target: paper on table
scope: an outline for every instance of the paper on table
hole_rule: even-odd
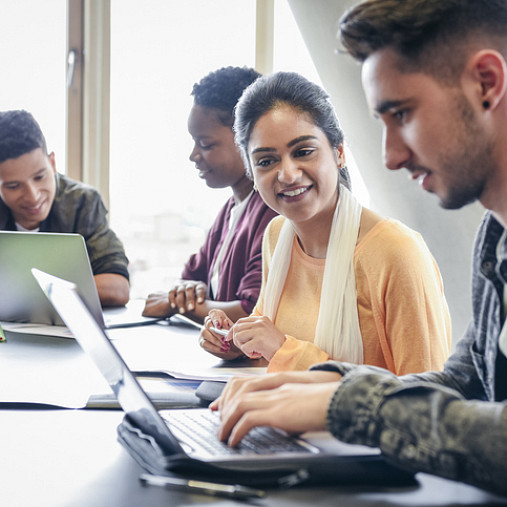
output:
[[[46,336],[51,336],[67,338],[73,338],[73,336],[70,332],[67,327],[63,326],[49,325],[33,323],[2,322],[1,325],[4,331],[26,334]]]
[[[75,409],[82,408],[86,406],[89,396],[88,390],[79,392],[79,391],[64,388],[63,384],[59,384],[50,394],[44,385],[42,389],[37,388],[28,393],[21,385],[19,390],[10,386],[9,391],[1,395],[0,403],[10,403],[44,405]]]
[[[196,369],[187,368],[183,371],[173,370],[163,370],[163,373],[166,373],[176,379],[201,380],[209,380],[226,382],[231,378],[237,376],[264,375],[266,372],[267,368],[263,367],[219,367],[215,368]]]
[[[116,327],[126,327],[147,324],[152,324],[156,322],[156,319],[145,318],[141,316],[145,301],[137,299],[133,299],[128,302],[126,306],[115,308],[108,308],[103,310],[104,319],[107,326]],[[1,325],[4,330],[17,333],[44,336],[51,336],[67,338],[74,338],[72,334],[66,326],[44,324],[38,323],[2,322]]]
[[[150,334],[142,337],[143,347],[139,343],[140,335],[133,330],[112,330],[107,334],[114,340],[115,346],[129,367],[132,371],[159,372],[164,373],[179,379],[228,381],[232,376],[261,375],[266,373],[266,362],[246,360],[223,361],[200,348],[198,342],[198,333],[187,330],[180,331],[174,326],[160,326],[155,329],[150,329]],[[124,338],[119,338],[121,334]]]
[[[8,338],[7,347],[12,348],[11,354],[7,348],[5,356],[0,355],[0,402],[52,405],[67,408],[81,408],[85,406],[91,393],[96,392],[107,392],[110,388],[96,368],[78,347],[71,344],[72,350],[67,346],[56,345],[49,340],[47,346],[34,343],[24,349],[15,347],[15,341]]]

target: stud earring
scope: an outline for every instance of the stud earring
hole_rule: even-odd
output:
[[[482,105],[484,109],[489,109],[490,105],[490,102],[486,100],[484,101],[483,101]]]

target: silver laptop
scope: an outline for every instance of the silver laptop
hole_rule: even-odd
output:
[[[80,234],[32,232],[20,232],[0,231],[0,321],[34,323],[48,325],[63,325],[61,318],[41,291],[31,273],[33,267],[51,273],[76,284],[85,304],[101,327],[111,328],[146,323],[152,323],[154,319],[142,317],[140,306],[130,305],[126,308],[106,310],[104,318],[84,239]]]
[[[365,459],[379,458],[379,450],[342,444],[331,438],[325,439],[326,445],[322,448],[304,439],[291,437],[276,429],[264,427],[253,429],[237,448],[231,448],[217,440],[216,433],[219,416],[208,409],[177,409],[158,412],[103,330],[97,323],[79,295],[74,284],[34,269],[33,273],[44,292],[84,350],[92,359],[109,384],[124,411],[131,420],[157,441],[167,454],[181,461],[182,455],[190,458],[193,463],[198,462],[229,468],[239,467],[248,468],[248,462],[257,470],[263,466],[268,470],[284,465],[294,467],[311,461],[337,456],[352,458],[356,464]],[[351,462],[343,461],[348,467]]]
[[[105,326],[100,303],[83,237],[77,234],[46,233],[38,232],[16,232],[0,231],[0,321],[37,323],[52,325],[63,325],[61,318],[41,292],[30,271],[33,267],[55,274],[76,284],[85,303],[96,320],[101,326]]]

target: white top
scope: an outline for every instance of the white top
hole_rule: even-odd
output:
[[[17,231],[26,232],[39,232],[40,228],[41,227],[38,227],[34,229],[27,229],[23,227],[23,226],[16,222],[15,223],[16,229]]]
[[[218,290],[219,282],[219,269],[224,255],[236,229],[238,223],[246,208],[249,201],[252,196],[254,191],[252,190],[248,196],[243,200],[235,205],[230,212],[229,223],[229,227],[226,238],[224,240],[214,264],[210,281],[210,292],[209,296],[213,299]]]

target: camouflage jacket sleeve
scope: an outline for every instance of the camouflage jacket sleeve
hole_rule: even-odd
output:
[[[420,471],[468,483],[503,494],[507,493],[507,402],[474,401],[465,399],[460,393],[434,381],[435,377],[425,374],[397,377],[387,371],[369,366],[356,366],[345,363],[327,362],[312,368],[337,371],[344,376],[330,403],[327,421],[329,429],[336,438],[346,442],[379,447],[384,455],[393,462],[413,471]]]

